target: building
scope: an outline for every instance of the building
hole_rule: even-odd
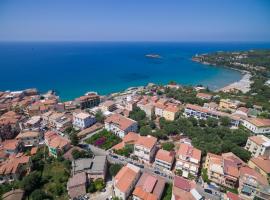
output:
[[[157,138],[156,138],[152,136],[148,135],[149,136],[140,136],[136,142],[135,141],[134,148],[134,155],[138,157],[138,159],[144,162],[148,163],[152,162],[153,159],[156,152],[156,150]]]
[[[122,149],[127,145],[134,145],[137,140],[139,139],[140,135],[138,133],[130,132],[128,134],[124,136],[121,142],[112,147],[113,150],[118,150]]]
[[[127,164],[127,165],[121,168],[121,169],[114,178],[113,180],[114,190],[114,195],[122,199],[122,200],[126,200],[130,195],[136,184],[140,176],[140,168],[136,166],[129,164]]]
[[[107,111],[111,112],[117,109],[117,107],[114,101],[109,100],[104,102],[103,102],[100,107],[102,108],[100,109],[104,112],[108,112]]]
[[[178,106],[176,105],[170,104],[168,105],[167,105],[163,111],[163,116],[166,120],[171,121],[175,120],[177,114],[179,110]]]
[[[211,100],[213,95],[205,93],[197,93],[196,97],[203,100]]]
[[[163,168],[169,170],[173,169],[172,168],[172,166],[174,162],[175,157],[175,153],[174,152],[170,152],[162,149],[159,149],[157,152],[155,159],[154,165],[156,166],[154,167]]]
[[[18,189],[14,189],[2,195],[2,200],[23,200],[24,196],[24,190]]]
[[[218,108],[218,104],[214,102],[209,102],[211,103],[204,103],[203,107],[211,110],[217,110]]]
[[[76,174],[70,178],[69,179],[67,183],[67,188],[69,197],[72,199],[74,199],[81,196],[85,195],[87,192],[86,193],[87,179],[86,174],[83,172]]]
[[[255,134],[270,134],[270,119],[253,118],[247,118],[243,120],[243,126],[250,130],[251,131]]]
[[[196,105],[191,104],[187,104],[185,109],[184,114],[187,117],[193,117],[197,119],[199,119],[208,120],[206,119],[210,117],[212,118],[219,119],[222,117],[226,117],[230,118],[231,122],[230,121],[231,126],[233,126],[238,127],[240,123],[240,117],[236,116],[223,112],[213,110]]]
[[[146,172],[144,172],[141,176],[137,183],[133,192],[133,200],[160,200],[162,196],[165,186],[165,180],[160,177],[156,176],[153,175]]]
[[[157,102],[155,105],[155,115],[158,117],[163,117],[163,112],[166,106],[164,104]]]
[[[69,140],[64,137],[63,137],[52,131],[49,131],[44,134],[45,143],[48,147],[49,151],[49,154],[55,157],[56,157],[61,153],[65,153],[71,146],[71,144]]]
[[[81,112],[79,113],[73,113],[73,124],[74,128],[83,129],[87,128],[91,126],[95,123],[96,123],[96,121],[95,117],[90,115],[91,114]]]
[[[14,180],[19,180],[23,174],[28,173],[30,169],[30,156],[22,155],[24,154],[18,153],[20,154],[10,156],[9,159],[8,159],[2,163],[1,162],[0,171],[0,184],[2,183],[16,181]]]
[[[196,183],[193,181],[191,181],[179,176],[175,176],[174,178],[172,192],[172,196],[171,200],[203,200],[204,198],[204,197],[200,195],[198,191],[196,189]]]
[[[255,158],[254,157],[249,160],[248,165],[250,167],[254,169],[261,174],[266,178],[269,178],[270,170],[270,160],[269,158],[265,158],[260,156]]]
[[[95,93],[89,93],[85,95],[75,99],[73,103],[81,109],[91,108],[99,105],[100,101],[100,96]]]
[[[129,132],[137,132],[138,128],[138,123],[135,121],[129,118],[123,116],[119,114],[111,114],[105,121],[105,129],[112,132],[113,133],[121,138],[122,138]]]
[[[208,179],[220,185],[231,188],[235,188],[237,186],[239,177],[239,170],[245,163],[239,158],[235,155],[233,153],[229,152],[230,153],[225,153],[221,155],[218,155],[210,153],[207,154],[206,160],[204,164],[204,168],[207,169]]]
[[[24,123],[24,127],[30,129],[39,129],[41,121],[41,116],[32,116],[31,118]]]
[[[188,177],[189,174],[195,176],[197,176],[199,170],[201,158],[201,152],[200,150],[193,147],[192,145],[184,143],[181,143],[178,151],[176,155],[176,164],[175,169],[177,170],[181,170],[182,172],[182,176],[187,177]]]
[[[12,139],[19,133],[21,128],[20,129],[19,123],[22,118],[22,116],[12,111],[9,111],[0,116],[0,135],[2,140],[8,139]]]
[[[264,156],[268,158],[270,157],[270,139],[263,135],[256,135],[258,136],[253,136],[249,137],[245,146],[245,149],[251,152],[252,157]]]
[[[21,143],[25,146],[38,146],[41,141],[43,140],[42,138],[42,134],[40,132],[36,131],[25,131],[27,132],[22,132],[17,135],[16,139],[21,141]]]
[[[257,172],[253,169],[245,166],[246,167],[241,167],[239,173],[240,171],[239,184],[238,191],[240,195],[243,199],[254,199],[255,196],[258,190],[260,190],[261,186],[268,186],[268,180],[263,176],[259,173]]]
[[[6,140],[0,143],[0,148],[7,154],[17,154],[18,152],[22,150],[23,146],[21,142],[20,141],[15,139],[10,139],[12,140]]]
[[[83,158],[75,160],[72,163],[72,172],[74,175],[78,173],[85,172],[89,180],[95,180],[100,178],[104,180],[105,180],[106,176],[107,166],[107,161],[106,156],[96,156],[93,158]]]
[[[243,104],[243,103],[237,100],[225,99],[221,99],[219,103],[219,109],[224,110],[235,110],[240,106]]]

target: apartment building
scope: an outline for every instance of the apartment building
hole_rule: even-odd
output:
[[[251,158],[248,163],[248,166],[254,169],[261,174],[266,178],[269,178],[270,170],[270,160],[269,158],[265,158],[265,157],[260,156],[255,158],[256,157]]]
[[[243,126],[245,127],[255,134],[263,134],[267,135],[270,134],[270,119],[253,118],[247,118],[243,120]]]
[[[243,105],[243,103],[237,100],[225,99],[221,99],[219,103],[219,109],[224,110],[235,110],[242,105]]]
[[[42,140],[42,134],[40,132],[36,131],[28,131],[24,132],[20,132],[17,136],[16,139],[21,141],[24,146],[38,146],[39,144]]]
[[[196,105],[191,104],[187,104],[185,109],[184,114],[187,117],[194,117],[198,119],[202,119],[205,120],[210,117],[212,118],[219,119],[222,117],[229,117],[231,121],[231,126],[233,126],[238,127],[240,123],[241,120],[240,117],[223,112],[218,111],[206,108]]]
[[[133,192],[133,200],[160,200],[162,196],[165,186],[165,180],[160,177],[156,176],[146,172],[144,172],[141,176],[137,183]]]
[[[81,109],[91,108],[99,105],[100,101],[100,96],[95,93],[89,93],[85,95],[75,99],[73,103]]]
[[[140,136],[136,142],[135,141],[134,148],[134,156],[135,154],[138,158],[140,160],[144,162],[149,163],[153,161],[154,156],[156,152],[156,150],[157,138],[156,138],[152,136],[148,135],[149,136]]]
[[[114,178],[113,180],[114,190],[114,195],[124,200],[128,199],[138,180],[140,176],[140,168],[131,164],[127,164],[127,165],[121,168],[121,169]]]
[[[162,149],[159,149],[157,152],[155,159],[154,165],[156,166],[154,167],[166,169],[168,170],[171,170],[175,159],[175,154],[174,152],[170,152]]]
[[[258,135],[256,136],[251,136],[249,137],[245,146],[245,149],[251,152],[252,157],[264,156],[265,157],[269,158],[270,156],[270,139],[263,135]]]
[[[100,109],[104,112],[108,111],[111,112],[117,109],[116,103],[113,101],[109,100],[104,102],[103,102],[100,107],[102,108]]]
[[[268,182],[267,178],[266,178],[259,173],[253,169],[249,167],[245,166],[246,167],[241,167],[239,171],[240,172],[239,183],[238,191],[241,198],[249,200],[255,199],[254,198],[258,190],[263,186],[267,186],[269,185]]]
[[[239,170],[245,163],[239,158],[235,155],[233,153],[229,152],[230,153],[225,153],[221,155],[218,155],[210,153],[207,154],[206,160],[203,167],[207,169],[208,177],[210,180],[220,185],[231,188],[235,188],[237,185],[239,177]]]
[[[109,131],[110,131],[121,138],[123,138],[127,133],[132,132],[137,132],[138,128],[138,123],[135,121],[129,118],[123,116],[119,114],[111,114],[105,121],[105,129]]]
[[[81,129],[85,129],[91,126],[96,123],[96,121],[95,117],[87,113],[81,112],[77,113],[73,113],[73,124],[74,128]]]
[[[176,164],[175,168],[176,170],[180,170],[183,172],[181,176],[188,177],[189,174],[196,176],[197,176],[199,170],[201,158],[201,152],[200,150],[193,147],[192,145],[184,143],[181,143],[178,151],[176,154]]]

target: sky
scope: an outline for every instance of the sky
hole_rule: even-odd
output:
[[[0,0],[0,41],[270,41],[270,0]]]

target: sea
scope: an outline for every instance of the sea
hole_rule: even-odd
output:
[[[102,95],[104,95],[124,90],[130,87],[147,85],[149,83],[162,84],[166,84],[170,81],[175,81],[180,84],[193,86],[199,84],[207,86],[211,89],[217,89],[236,81],[240,80],[242,76],[240,72],[219,66],[209,66],[194,62],[191,59],[193,55],[218,51],[233,51],[255,49],[270,49],[270,43],[246,43],[228,42],[224,43],[218,42],[0,42],[0,91],[13,90],[22,90],[28,88],[36,88],[41,92],[45,92],[49,90],[55,90],[63,101],[71,100],[90,91],[95,91]],[[150,58],[145,56],[148,54],[158,54],[161,58]]]

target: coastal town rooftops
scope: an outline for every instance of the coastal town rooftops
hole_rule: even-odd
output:
[[[117,174],[114,179],[115,179],[115,187],[119,189],[120,191],[124,193],[128,191],[128,190],[132,185],[134,181],[140,172],[140,168],[136,166],[129,164],[128,164],[122,168],[121,169]]]
[[[125,130],[126,129],[135,123],[137,123],[137,122],[129,118],[123,116],[119,114],[114,114],[110,115],[107,119],[106,117],[105,123],[112,123],[118,125],[121,130]]]
[[[60,149],[69,144],[70,144],[70,141],[67,139],[63,137],[52,131],[48,131],[47,133],[46,131],[44,138],[45,136],[45,140],[50,147],[56,148],[60,148]]]
[[[169,112],[176,113],[180,110],[179,109],[176,105],[170,105],[166,106],[164,110]]]
[[[265,158],[260,156],[261,157],[251,158],[250,162],[252,162],[257,166],[262,169],[262,170],[268,174],[270,174],[270,159]]]
[[[0,125],[11,124],[16,124],[19,120],[21,117],[21,116],[17,114],[13,111],[9,111],[0,116]]]
[[[270,119],[254,118],[248,118],[245,120],[252,124],[256,126],[257,127],[270,127]]]
[[[192,158],[200,161],[201,157],[201,151],[199,149],[195,148],[194,147],[190,145],[185,143],[181,143],[179,149],[177,153],[177,156],[191,157]]]
[[[0,174],[4,175],[5,174],[13,174],[17,172],[20,165],[20,164],[24,164],[29,163],[30,157],[30,156],[23,155],[21,154],[16,154],[18,155],[9,157],[9,159],[2,163],[0,167]]]
[[[250,136],[248,139],[257,144],[257,145],[270,146],[270,139],[263,135],[259,135],[255,136]]]
[[[174,154],[175,153],[171,152],[161,149],[159,149],[156,155],[156,159],[164,161],[168,163],[173,163],[174,159]]]
[[[85,101],[93,99],[100,98],[100,96],[95,93],[88,93],[88,94],[75,99],[75,101]]]
[[[74,114],[74,115],[76,118],[83,119],[83,120],[88,118],[92,116],[91,115],[87,113],[81,112],[77,114]]]
[[[160,199],[161,196],[165,186],[165,180],[159,177],[153,175],[146,172],[144,172],[138,181],[135,188],[133,192],[133,196],[134,195],[142,200],[156,200]]]
[[[148,135],[149,136],[140,136],[136,142],[135,141],[135,145],[141,146],[147,148],[147,149],[151,149],[155,146],[157,142],[157,138],[156,138],[152,136]]]
[[[119,143],[112,147],[112,149],[117,150],[121,149],[125,147],[125,145],[129,144],[133,144],[137,141],[140,136],[138,133],[132,132],[130,132],[126,135],[125,135],[122,141],[122,142]]]
[[[15,150],[18,146],[20,142],[21,141],[19,141],[15,139],[10,139],[12,140],[6,140],[0,143],[1,147],[6,150]]]
[[[29,137],[38,137],[40,133],[36,131],[28,131],[26,132],[22,132],[17,135],[16,139],[24,138]]]

